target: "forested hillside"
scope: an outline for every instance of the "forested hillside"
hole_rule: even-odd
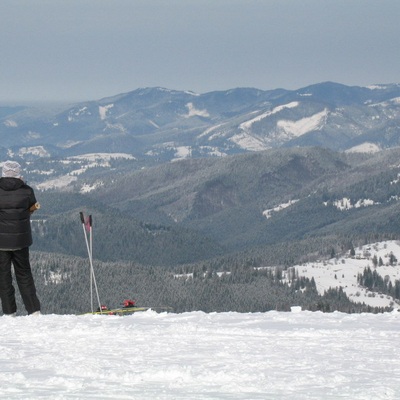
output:
[[[95,261],[95,274],[101,302],[111,308],[120,307],[124,299],[135,299],[138,306],[168,307],[170,311],[181,312],[199,310],[210,312],[216,311],[261,312],[272,310],[289,311],[291,306],[296,305],[308,310],[355,312],[368,311],[380,312],[384,310],[364,305],[351,303],[342,290],[330,289],[322,296],[317,293],[314,280],[292,276],[289,283],[282,283],[283,268],[273,269],[258,268],[259,264],[255,261],[248,260],[244,265],[241,261],[229,263],[230,271],[222,275],[215,270],[216,264],[205,263],[183,267],[186,272],[182,275],[177,273],[182,271],[169,272],[159,267],[145,267],[132,263],[107,263]],[[37,287],[45,313],[82,313],[90,311],[89,268],[88,260],[80,258],[46,253],[32,253],[32,259]],[[23,307],[18,295],[19,308],[23,314]],[[94,295],[94,306],[99,305]],[[220,259],[219,266],[224,263]]]
[[[275,263],[284,265],[316,252],[323,253],[322,248],[340,248],[340,243],[369,240],[373,238],[397,238],[400,232],[399,202],[400,196],[400,150],[394,149],[372,155],[355,155],[338,153],[318,148],[299,148],[274,150],[222,158],[184,160],[150,168],[117,174],[102,186],[86,194],[55,191],[38,192],[37,196],[42,205],[41,210],[34,215],[32,223],[35,235],[34,250],[47,251],[84,256],[85,249],[79,215],[80,210],[93,215],[96,258],[105,261],[120,260],[133,261],[145,265],[162,265],[170,267],[243,252],[251,254],[270,254],[270,248],[297,248],[296,251],[272,252]],[[318,248],[318,242],[329,243]]]
[[[32,226],[35,237],[33,248],[48,252],[59,252],[69,255],[78,255],[83,256],[87,253],[79,214],[82,210],[87,215],[92,215],[93,221],[94,249],[96,258],[103,261],[114,260],[132,260],[149,265],[160,265],[169,266],[211,258],[222,253],[222,247],[192,230],[177,228],[160,224],[147,223],[133,216],[129,213],[123,213],[118,210],[89,199],[83,195],[71,194],[48,193],[40,196],[42,208],[36,219],[32,220]]]

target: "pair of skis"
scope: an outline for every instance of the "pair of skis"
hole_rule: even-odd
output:
[[[84,216],[83,212],[80,212],[80,217],[82,224],[88,254],[90,266],[90,288],[91,310],[92,314],[95,314],[94,307],[94,299],[93,286],[95,290],[98,303],[98,307],[99,312],[95,312],[102,314],[102,308],[99,295],[96,279],[93,266],[93,235],[92,220],[92,216],[90,215],[87,217]]]

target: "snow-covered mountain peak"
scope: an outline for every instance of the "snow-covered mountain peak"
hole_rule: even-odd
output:
[[[4,148],[42,146],[59,154],[83,154],[90,148],[100,152],[126,152],[138,157],[151,158],[159,162],[172,161],[175,152],[163,147],[163,143],[173,142],[176,149],[191,147],[191,157],[203,157],[215,154],[234,154],[270,148],[308,146],[324,146],[334,150],[349,150],[363,152],[363,143],[370,143],[374,151],[400,145],[400,136],[396,130],[400,119],[399,101],[400,95],[400,86],[391,84],[366,87],[352,87],[330,82],[326,82],[291,91],[282,89],[265,91],[252,88],[238,88],[201,94],[158,87],[143,88],[95,101],[83,102],[58,112],[48,111],[41,114],[36,110],[27,109],[5,112],[0,121],[0,136]],[[204,151],[212,146],[213,152]]]

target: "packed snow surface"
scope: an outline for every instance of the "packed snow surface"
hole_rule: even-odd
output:
[[[0,398],[9,399],[237,399],[400,399],[400,313],[396,311],[383,314],[349,314],[300,311],[298,307],[293,307],[293,312],[272,312],[251,314],[194,312],[181,314],[156,313],[150,310],[130,316],[56,315],[0,317]]]

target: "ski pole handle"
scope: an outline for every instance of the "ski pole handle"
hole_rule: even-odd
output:
[[[84,219],[84,215],[83,212],[80,212],[80,218],[83,225],[85,223]]]

